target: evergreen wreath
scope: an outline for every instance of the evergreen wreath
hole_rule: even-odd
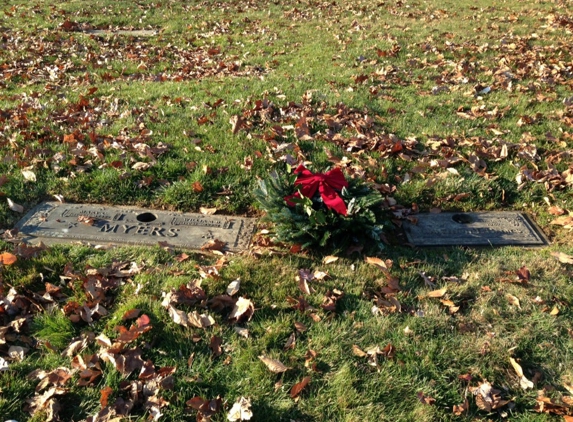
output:
[[[304,248],[319,247],[331,247],[339,252],[354,244],[360,244],[381,250],[384,246],[381,240],[382,228],[381,219],[383,197],[380,193],[367,185],[362,180],[354,179],[346,180],[341,170],[336,168],[325,173],[312,173],[301,164],[294,172],[285,174],[274,172],[265,180],[260,180],[254,192],[255,199],[266,213],[262,220],[274,223],[274,235],[279,242],[299,244]]]

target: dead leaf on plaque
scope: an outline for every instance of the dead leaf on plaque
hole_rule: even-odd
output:
[[[276,373],[281,373],[286,371],[290,369],[290,368],[284,365],[283,363],[278,360],[266,357],[262,355],[258,357],[267,367],[271,372]]]
[[[201,250],[206,251],[217,251],[222,252],[228,243],[217,239],[212,239],[207,242],[203,245],[201,246]]]

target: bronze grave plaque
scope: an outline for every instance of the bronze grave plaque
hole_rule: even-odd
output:
[[[225,250],[236,251],[247,249],[255,229],[255,219],[231,216],[207,215],[143,209],[134,207],[69,204],[54,202],[45,202],[32,209],[16,226],[24,240],[33,243],[41,241],[46,244],[78,242],[93,245],[155,245],[159,242],[165,242],[174,247],[197,250],[211,240],[226,242]]]
[[[550,244],[541,230],[526,214],[518,212],[472,212],[470,213],[454,213],[420,214],[415,216],[417,223],[406,221],[403,225],[408,241],[415,246],[491,246],[517,245],[526,246],[542,246]]]

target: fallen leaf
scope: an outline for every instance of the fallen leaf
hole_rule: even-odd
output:
[[[433,405],[434,404],[436,400],[433,398],[429,396],[427,396],[421,391],[420,390],[417,394],[417,397],[419,401],[423,404],[429,405]]]
[[[36,182],[36,177],[35,173],[29,170],[23,169],[21,172],[25,180],[31,182]]]
[[[434,298],[439,298],[444,296],[447,291],[447,288],[441,288],[443,289],[434,290],[428,293],[427,296],[427,297]]]
[[[325,264],[326,265],[337,261],[339,258],[335,256],[327,256],[323,258],[323,264]]]
[[[366,357],[367,355],[368,354],[358,347],[360,346],[354,345],[352,347],[353,354],[359,357]]]
[[[520,385],[523,390],[526,390],[534,387],[534,384],[524,376],[522,368],[514,359],[510,357],[510,362],[514,369],[516,373],[520,379]]]
[[[7,266],[12,265],[17,261],[17,257],[14,255],[8,252],[4,252],[0,254],[0,264],[5,265]]]
[[[28,349],[25,348],[20,346],[10,346],[8,350],[8,355],[11,359],[19,361],[22,361],[26,352]]]
[[[453,408],[453,413],[457,416],[461,416],[462,414],[467,412],[469,408],[469,403],[467,399],[466,397],[463,404],[458,405],[454,405]]]
[[[520,309],[521,309],[520,304],[520,302],[518,298],[510,294],[507,294],[506,297],[508,301],[511,305],[515,306]]]
[[[240,327],[235,326],[234,329],[237,334],[245,338],[249,338],[249,333],[248,329]]]
[[[311,376],[306,376],[298,383],[294,385],[293,386],[290,391],[290,397],[294,399],[298,397],[305,387],[309,384],[311,380]]]
[[[251,404],[250,400],[241,396],[233,405],[227,415],[227,419],[232,422],[238,421],[249,420],[252,418],[253,414],[251,410],[250,411]]]
[[[568,264],[573,264],[573,256],[565,254],[566,253],[560,252],[551,252],[551,255],[560,261],[560,262]]]
[[[560,216],[566,213],[564,209],[557,206],[550,206],[548,210],[549,213],[556,216]]]
[[[229,283],[229,285],[227,286],[226,293],[230,296],[232,296],[238,292],[240,287],[240,278],[239,278]]]
[[[212,208],[200,207],[200,213],[206,215],[213,215],[216,213],[217,209],[218,208]]]
[[[294,349],[296,345],[296,337],[295,333],[291,333],[284,346],[283,345],[283,350],[285,350]]]
[[[384,270],[388,270],[388,266],[387,266],[386,262],[385,262],[379,258],[373,257],[366,257],[365,260],[366,263],[374,265]]]
[[[122,317],[122,320],[126,320],[133,319],[138,317],[140,313],[140,310],[138,309],[132,309],[125,312]]]
[[[192,188],[195,193],[199,193],[203,191],[204,189],[201,183],[197,181],[192,183]]]
[[[258,357],[267,367],[271,372],[276,373],[281,373],[286,371],[290,369],[290,368],[286,366],[281,362],[278,360],[269,358],[262,355]]]
[[[218,239],[211,239],[203,245],[201,246],[201,250],[206,251],[222,251],[226,248],[227,242],[222,241]]]
[[[517,270],[516,273],[517,277],[518,275],[519,280],[526,283],[529,282],[530,278],[530,271],[524,266]]]
[[[229,121],[232,127],[232,132],[234,136],[239,130],[245,126],[245,121],[238,115],[232,115]]]
[[[20,205],[15,203],[9,198],[7,198],[8,205],[11,210],[16,212],[19,213],[23,213],[24,211],[24,207]]]
[[[243,298],[244,297],[239,297],[235,305],[228,318],[230,320],[232,320],[237,323],[240,322],[249,321],[252,317],[255,310],[253,302],[251,300]]]
[[[214,357],[218,357],[223,353],[221,345],[222,345],[223,340],[221,337],[217,336],[212,336],[211,338],[209,347]]]
[[[565,228],[573,228],[573,216],[569,215],[567,216],[561,216],[551,221],[550,224],[555,225],[560,225],[564,227]]]

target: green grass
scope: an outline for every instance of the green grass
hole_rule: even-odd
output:
[[[571,183],[556,189],[541,182],[516,183],[521,168],[567,171],[572,141],[571,108],[562,102],[571,95],[570,6],[569,2],[417,1],[221,1],[59,1],[53,2],[8,0],[0,8],[0,174],[8,177],[0,187],[0,230],[10,229],[21,216],[7,207],[6,197],[30,210],[37,203],[61,194],[66,201],[131,205],[196,213],[201,206],[217,207],[219,214],[260,216],[251,194],[257,179],[283,167],[268,138],[274,126],[295,125],[301,111],[288,106],[313,96],[306,110],[315,141],[299,141],[289,129],[277,143],[288,142],[301,149],[294,157],[325,169],[330,155],[348,160],[347,172],[361,174],[370,181],[396,188],[391,197],[403,206],[450,211],[515,210],[530,213],[552,240],[547,248],[453,248],[414,249],[398,244],[389,245],[380,257],[394,261],[390,271],[403,288],[396,296],[405,312],[373,315],[374,294],[386,283],[386,276],[357,255],[323,266],[321,253],[254,256],[247,253],[227,257],[219,278],[204,279],[201,285],[209,299],[224,292],[229,282],[241,278],[240,295],[253,301],[256,309],[251,321],[239,325],[249,328],[250,338],[240,337],[222,314],[201,306],[180,308],[209,313],[218,323],[205,331],[176,325],[161,305],[162,294],[201,277],[198,266],[214,265],[218,257],[194,254],[180,263],[177,252],[156,248],[119,248],[105,251],[76,246],[59,246],[0,269],[1,292],[5,297],[12,286],[23,296],[44,295],[46,281],[61,288],[64,296],[51,311],[33,312],[20,332],[10,331],[0,353],[5,360],[12,344],[29,348],[22,361],[8,359],[9,369],[0,373],[0,414],[5,419],[46,420],[44,412],[31,416],[25,406],[40,381],[25,378],[34,369],[72,368],[72,359],[59,355],[73,337],[104,334],[116,339],[125,312],[136,308],[150,317],[152,329],[133,342],[156,367],[176,366],[173,389],[158,392],[168,403],[160,420],[179,421],[195,418],[184,402],[196,396],[212,399],[221,395],[227,412],[239,396],[250,397],[255,421],[388,421],[485,420],[548,421],[558,417],[535,412],[536,391],[545,388],[547,396],[569,395],[564,385],[573,383],[571,322],[572,268],[553,259],[551,252],[573,253],[571,231],[551,224],[548,202],[572,212]],[[380,135],[394,134],[400,140],[415,138],[417,156],[348,148],[320,137],[327,130],[322,114],[336,115],[341,104],[375,120]],[[135,382],[139,374],[124,376],[110,363],[101,363],[102,375],[89,387],[78,386],[79,371],[66,383],[66,393],[59,397],[61,420],[82,420],[101,411],[100,390],[112,386],[111,401],[128,398],[124,381]],[[82,286],[92,271],[123,261],[134,262],[143,270],[106,292],[108,314],[91,324],[71,322],[60,309],[66,302],[90,300]],[[316,291],[306,298],[315,311],[296,311],[287,300],[301,296],[295,277],[301,268],[330,272],[325,280],[311,283]],[[469,389],[487,380],[514,403],[490,414],[478,408]],[[88,29],[158,29],[158,36],[93,35],[66,29],[70,25]],[[432,278],[459,310],[453,314],[438,298],[430,298],[420,271]],[[249,114],[263,98],[286,111],[270,121]],[[352,350],[394,346],[394,358],[379,355],[376,367]],[[344,291],[334,314],[322,311],[323,296],[332,288]],[[524,391],[508,358],[517,359],[528,379],[536,378],[536,388]],[[292,369],[273,375],[258,358],[261,354],[279,360]],[[241,114],[252,127],[232,135],[230,117]],[[297,401],[289,397],[290,389],[308,375],[312,379]],[[223,339],[223,355],[213,358],[208,345],[215,334]],[[525,265],[532,273],[528,285],[513,283],[516,271]],[[487,176],[480,175],[469,166],[472,155],[485,160]],[[149,411],[136,403],[129,420],[147,421]],[[137,144],[159,147],[167,147],[153,157],[140,153]],[[470,410],[458,417],[452,412],[467,396]],[[91,341],[81,356],[100,353],[100,346]],[[26,181],[21,171],[25,167],[36,173],[36,182]],[[490,94],[474,95],[477,84],[491,87]],[[297,334],[294,349],[283,349],[291,333]],[[4,327],[15,317],[0,307]],[[422,404],[417,393],[436,399],[432,405]],[[434,166],[433,160],[456,160],[450,166]],[[347,139],[357,134],[351,126],[340,133]],[[131,169],[137,161],[151,164],[146,170]],[[0,240],[0,251],[14,251],[10,243]],[[252,170],[244,169],[245,157],[253,158]],[[520,299],[520,306],[511,305],[508,294]],[[509,150],[506,158],[498,154],[504,143]],[[305,332],[296,332],[295,323],[307,326]],[[473,379],[469,383],[458,378],[469,373]],[[227,420],[224,411],[212,420]],[[523,126],[524,116],[536,118]],[[317,358],[307,361],[309,349]]]

